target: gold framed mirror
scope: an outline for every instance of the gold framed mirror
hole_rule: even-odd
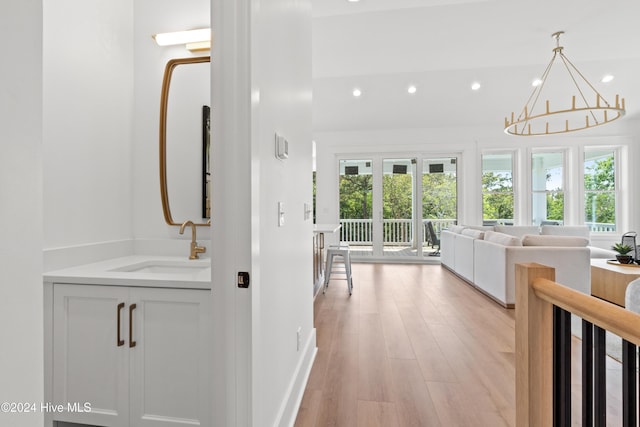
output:
[[[178,88],[174,72],[179,69],[181,75],[186,75],[178,81],[184,81],[193,87],[194,78],[188,74],[181,72],[187,69],[186,65],[210,63],[210,56],[198,56],[200,57],[180,58],[169,60],[165,67],[161,92],[159,130],[159,165],[161,198],[164,218],[167,225],[180,226],[185,220],[192,220],[196,226],[208,226],[209,222],[205,216],[210,206],[210,199],[209,182],[210,172],[208,168],[210,163],[206,157],[209,150],[209,126],[208,113],[209,107],[201,102],[197,105],[198,111],[193,113],[187,110],[195,108],[195,104],[185,108],[181,105],[170,105],[170,90],[173,85],[174,93],[174,98],[194,98],[186,94],[175,93]],[[175,135],[181,129],[175,124],[180,122],[181,118],[178,113],[182,113],[189,114],[188,120],[200,120],[200,126],[195,131],[191,125],[188,132],[195,132],[199,136],[196,142],[200,147],[188,146],[179,146],[184,142],[181,134]],[[188,156],[190,162],[173,165],[171,169],[181,168],[179,173],[181,180],[187,179],[187,183],[180,188],[178,184],[178,176],[170,176],[167,165],[172,161],[171,156],[178,157],[178,153]],[[170,199],[173,199],[175,210],[179,212],[176,218],[172,215]],[[195,173],[201,175],[191,180],[187,175]],[[192,192],[198,195],[191,198],[183,194]],[[170,195],[170,188],[173,184],[174,191]],[[207,98],[210,90],[205,89]],[[200,204],[193,199],[201,200]],[[183,209],[184,204],[190,205]],[[173,178],[173,183],[168,182]],[[192,140],[195,138],[184,138]]]

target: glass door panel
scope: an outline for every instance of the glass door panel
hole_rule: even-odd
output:
[[[383,159],[382,192],[382,213],[383,255],[403,257],[416,256],[418,247],[415,238],[415,200],[416,188],[415,175],[416,163],[415,159]]]
[[[349,243],[352,255],[357,256],[373,256],[373,223],[372,216],[373,208],[372,204],[373,190],[372,160],[340,160],[339,165],[340,170],[339,183],[340,211],[340,241]]]
[[[444,158],[435,158],[423,159],[422,170],[422,220],[421,225],[423,230],[422,247],[422,254],[429,256],[439,256],[439,239],[441,230],[455,224],[457,220],[457,157],[446,157]]]

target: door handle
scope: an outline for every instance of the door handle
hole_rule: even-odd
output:
[[[125,303],[124,302],[117,304],[117,346],[119,347],[124,345],[124,340],[121,339],[121,312],[125,305]]]
[[[136,308],[136,304],[131,304],[129,307],[129,347],[132,348],[136,346],[136,341],[133,340],[133,312]]]

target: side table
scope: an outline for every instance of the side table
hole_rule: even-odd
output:
[[[592,295],[623,307],[625,307],[625,293],[628,284],[636,278],[640,278],[640,265],[635,264],[631,265],[621,265],[616,262],[610,263],[605,259],[591,259],[591,293]]]

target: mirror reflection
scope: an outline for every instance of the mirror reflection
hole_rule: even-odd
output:
[[[210,57],[175,58],[166,64],[161,97],[160,130],[160,168],[161,194],[165,221],[171,225],[180,225],[187,220],[191,220],[198,225],[207,225],[207,220],[210,216],[210,166],[209,157],[210,131]]]

